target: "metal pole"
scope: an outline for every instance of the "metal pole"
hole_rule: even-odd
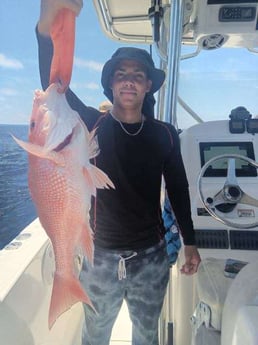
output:
[[[167,54],[168,58],[167,65],[167,72],[165,100],[165,112],[164,117],[165,121],[171,123],[177,128],[177,105],[178,91],[179,73],[179,69],[181,50],[182,26],[183,24],[184,8],[185,3],[184,0],[172,0],[170,12],[169,41],[167,48]],[[168,345],[173,345],[173,314],[172,303],[173,303],[172,294],[171,283],[172,273],[170,269],[170,277],[168,287],[168,295],[167,299],[168,305],[168,322],[167,337]]]
[[[179,68],[181,49],[181,45],[182,29],[184,10],[184,0],[173,0],[171,5],[170,18],[170,22],[169,43],[167,48],[168,52],[167,80],[166,96],[165,105],[165,121],[171,123],[177,127],[177,101],[179,73]]]

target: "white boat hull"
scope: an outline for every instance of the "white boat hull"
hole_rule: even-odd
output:
[[[50,243],[44,231],[40,225],[37,219],[20,233],[21,234],[4,249],[0,253],[0,267],[5,267],[4,271],[1,270],[0,293],[0,340],[1,344],[10,345],[56,345],[60,344],[65,345],[79,345],[81,340],[81,330],[83,322],[83,312],[81,303],[78,303],[60,317],[56,322],[51,331],[48,328],[48,310],[50,301],[52,286],[52,276],[54,265],[54,260]]]

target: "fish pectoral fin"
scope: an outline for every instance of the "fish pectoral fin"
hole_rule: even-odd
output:
[[[40,158],[42,158],[47,159],[52,161],[56,164],[60,166],[65,166],[65,162],[64,157],[60,154],[54,151],[47,151],[42,147],[38,145],[27,142],[25,142],[19,139],[12,135],[13,138],[19,146],[29,153]]]
[[[96,188],[102,189],[107,188],[111,188],[115,189],[114,185],[107,175],[101,170],[97,167],[93,165],[88,166],[90,167],[84,167],[83,170],[84,175],[89,184],[92,188],[92,191],[95,192],[95,193],[92,193],[92,196],[96,194]]]
[[[72,307],[76,303],[81,301],[91,306],[95,312],[95,309],[89,297],[83,289],[78,279],[72,275],[68,277],[62,276],[61,274],[55,273],[54,278],[52,293],[50,306],[48,324],[49,322],[49,329],[51,329],[59,316]]]

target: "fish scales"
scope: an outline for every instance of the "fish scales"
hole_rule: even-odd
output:
[[[93,263],[94,246],[93,241],[93,233],[89,223],[89,213],[92,195],[96,195],[96,188],[114,188],[113,183],[105,173],[90,163],[90,159],[96,156],[99,152],[98,144],[94,130],[91,134],[80,118],[77,112],[72,110],[66,100],[65,95],[58,92],[59,85],[53,82],[45,92],[36,89],[30,124],[29,142],[22,141],[14,137],[17,143],[29,153],[29,186],[33,200],[36,206],[40,222],[51,240],[55,257],[55,271],[49,313],[49,329],[53,326],[57,318],[74,304],[80,301],[88,304],[94,308],[86,292],[81,285],[76,272],[75,263],[78,252],[82,250],[89,262]]]

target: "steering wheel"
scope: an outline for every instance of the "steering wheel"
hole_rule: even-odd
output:
[[[223,211],[228,212],[233,210],[237,203],[258,207],[258,200],[246,194],[240,187],[236,177],[235,166],[235,159],[240,159],[246,161],[257,169],[258,167],[258,163],[249,158],[241,155],[235,154],[223,154],[210,159],[202,168],[199,174],[197,183],[199,196],[204,206],[204,207],[211,216],[220,222],[231,227],[249,229],[258,226],[258,221],[250,223],[243,224],[232,222],[222,216],[223,212],[220,212],[220,216],[216,211],[219,210],[220,206],[224,204],[228,207],[228,211]],[[214,162],[221,159],[227,159],[228,161],[227,175],[226,180],[222,189],[213,196],[205,198],[203,194],[203,188],[202,184],[204,175],[209,166]]]

